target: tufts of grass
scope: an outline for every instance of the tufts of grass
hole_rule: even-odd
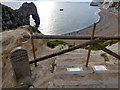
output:
[[[50,69],[51,73],[53,73],[56,65],[55,60],[54,60],[52,64],[52,68],[51,71]]]
[[[102,53],[101,56],[104,57],[104,61],[109,61],[109,59],[106,54],[107,53]]]
[[[97,44],[100,44],[102,46],[106,47],[106,46],[114,44],[120,41],[118,40],[103,40]],[[100,50],[100,49],[92,45],[91,48],[91,50]],[[83,49],[89,49],[89,46],[85,46],[87,47],[83,47]]]
[[[31,26],[32,28],[32,32],[35,32],[40,33],[40,31],[35,27]]]
[[[72,45],[63,41],[59,40],[55,40],[53,41],[49,41],[47,44],[47,46],[51,48],[55,48],[56,46],[61,45],[59,44],[66,46],[64,45],[68,45],[69,48],[75,46],[73,45]]]
[[[33,84],[27,83],[26,83],[27,88],[32,87],[30,86],[35,87]]]
[[[103,57],[107,56],[106,55],[106,53],[101,53],[100,55]]]

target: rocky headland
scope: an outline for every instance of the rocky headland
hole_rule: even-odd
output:
[[[34,21],[36,25],[35,27],[38,27],[40,23],[40,19],[38,13],[37,14],[37,9],[34,3],[33,2],[29,3],[25,2],[27,3],[23,3],[21,7],[19,9],[15,10],[11,9],[11,8],[2,4],[0,4],[1,7],[2,5],[2,28],[3,30],[7,29],[11,29],[16,28],[20,26],[26,25],[30,25],[30,15],[32,15],[32,18],[36,21]]]
[[[101,4],[95,0],[93,0],[90,4],[90,6],[99,6]]]
[[[11,62],[10,64],[9,54],[13,48],[21,46],[21,47],[25,48],[28,52],[29,59],[30,61],[34,59],[33,56],[31,42],[31,41],[32,40],[23,38],[24,33],[25,34],[29,34],[30,33],[29,31],[30,27],[28,26],[30,21],[29,16],[32,15],[35,22],[37,26],[40,24],[40,20],[38,14],[37,15],[37,10],[34,4],[32,3],[25,3],[17,10],[12,10],[11,8],[1,4],[3,7],[3,29],[12,29],[7,31],[1,32],[2,34],[2,38],[0,38],[1,46],[2,44],[2,51],[0,51],[0,54],[2,57],[1,61],[2,65],[0,66],[2,74],[2,87],[5,88],[11,88],[16,87],[17,82],[15,80],[14,74],[13,72]],[[117,35],[118,32],[117,27],[118,27],[117,23],[118,16],[117,16],[113,13],[107,12],[109,11],[102,8],[101,7],[101,11],[99,14],[101,15],[101,19],[97,24],[96,35],[105,35],[103,36],[110,35]],[[49,83],[48,85],[41,84],[41,86],[40,86],[40,82],[41,83],[47,79],[43,77],[47,77],[49,79],[47,76],[47,75],[51,75],[51,71],[52,65],[54,61],[57,57],[53,58],[51,58],[44,61],[39,62],[37,68],[34,67],[34,65],[31,65],[32,77],[31,77],[33,86],[34,84],[37,88],[41,87],[43,88],[48,88]],[[57,52],[61,50],[59,46],[53,49],[47,47],[47,42],[50,40],[44,39],[36,39],[38,40],[34,40],[35,49],[36,57],[39,58],[52,53]],[[114,58],[115,57],[109,56],[107,57],[111,59],[106,63],[103,57],[100,56],[100,54],[104,52],[100,51],[91,51],[96,53],[94,54],[96,55],[92,55],[91,63],[89,64],[104,64],[104,63],[109,66],[112,67],[114,67],[111,65],[116,65],[116,66],[118,65],[113,63],[119,62]],[[79,31],[73,32],[66,34],[67,35],[91,35],[92,27],[92,26],[89,27]],[[81,49],[79,49],[81,50],[76,52],[80,52],[84,55],[80,56],[83,58],[81,59],[75,61],[79,62],[82,62],[80,61],[86,60],[86,55],[85,51],[88,52],[87,50]],[[117,54],[118,52],[118,43],[110,47],[108,47],[109,49],[115,51]],[[67,60],[67,63],[73,63],[71,62],[77,63],[73,60],[68,58],[68,59],[62,62],[63,63],[65,63]],[[36,34],[43,35],[42,33],[38,32],[34,27],[33,30],[33,34]],[[76,40],[75,43],[75,45],[80,44],[81,42]],[[59,58],[63,57],[69,57],[66,55],[62,55],[64,56],[58,56]],[[66,40],[66,42],[73,43],[73,41]],[[102,78],[100,77],[96,75],[95,78]],[[77,56],[69,55],[71,57],[75,57]],[[110,77],[108,74],[106,77]],[[14,30],[13,29],[13,28],[18,28]],[[69,47],[65,47],[63,49],[67,48]],[[103,77],[105,77],[104,74]],[[64,77],[63,81],[65,79]],[[87,80],[87,78],[84,79]],[[26,26],[21,26],[24,25]],[[95,59],[98,58],[97,60]],[[71,76],[74,77],[76,76]],[[81,80],[83,77],[82,75],[82,77]]]

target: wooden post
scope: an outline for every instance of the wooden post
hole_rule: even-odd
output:
[[[42,58],[37,58],[37,59],[29,62],[29,64],[30,64],[44,60],[50,58],[63,54],[77,49],[81,48],[85,46],[87,46],[91,44],[93,45],[95,43],[99,42],[101,40],[97,39],[96,40],[92,40],[81,44],[79,45],[77,45],[73,47],[67,49],[61,50],[63,51],[56,52],[52,54],[46,56],[40,57]]]
[[[87,58],[86,67],[88,67],[89,58],[90,58],[91,49],[91,45],[89,45],[88,55]],[[91,40],[93,40],[96,27],[96,23],[94,23],[93,29],[91,37]]]
[[[31,38],[32,48],[34,59],[36,59],[35,50],[34,46],[34,42],[33,38]],[[32,27],[30,25],[30,34],[32,35],[33,34],[32,31]],[[37,67],[37,61],[35,64],[35,67]]]

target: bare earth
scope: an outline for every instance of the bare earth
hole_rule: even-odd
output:
[[[103,57],[99,55],[104,52],[100,51],[92,51],[90,59],[89,68],[85,67],[86,58],[87,54],[88,51],[83,49],[79,49],[66,54],[65,54],[49,59],[39,62],[37,67],[34,67],[34,63],[32,66],[31,64],[32,78],[31,83],[37,88],[55,88],[53,87],[60,88],[87,88],[106,88],[110,87],[117,88],[118,86],[117,79],[118,81],[118,60],[112,56],[108,55],[109,61],[105,62]],[[33,56],[32,51],[31,44],[30,40],[26,41],[27,42],[22,41],[22,35],[23,31],[27,32],[29,31],[23,30],[27,28],[23,28],[25,27],[17,29],[13,34],[12,31],[7,31],[3,33],[3,37],[0,41],[3,45],[4,44],[2,52],[1,52],[4,56],[2,61],[3,67],[2,65],[3,74],[2,72],[3,78],[3,87],[14,87],[15,83],[13,78],[14,78],[11,68],[11,66],[10,62],[8,58],[9,53],[13,48],[17,46],[21,46],[25,48],[28,52],[29,56],[29,60],[33,60]],[[113,36],[118,34],[118,16],[108,12],[102,8],[101,7],[101,11],[99,14],[101,17],[100,21],[97,24],[95,35],[102,35],[107,36],[105,35]],[[46,46],[47,41],[49,40],[35,40],[35,49],[37,58],[56,52],[60,51],[62,46],[59,46],[54,49],[51,49]],[[91,37],[92,28],[94,27],[90,26],[82,30],[65,34],[66,35],[90,35]],[[108,71],[101,72],[97,72],[92,69],[92,65],[104,65],[107,67]],[[69,67],[83,67],[83,72],[69,72],[65,69]],[[66,42],[77,45],[84,42],[86,41],[82,41],[76,40],[77,41],[69,40],[65,40]],[[118,53],[118,43],[114,45],[107,48],[109,48],[117,53]],[[55,68],[54,73],[51,73],[52,65],[54,59],[56,64]],[[63,49],[68,48],[66,45]],[[10,35],[8,34],[11,33]],[[19,33],[18,35],[16,34]],[[17,35],[16,37],[14,36]],[[6,38],[9,37],[11,38]]]

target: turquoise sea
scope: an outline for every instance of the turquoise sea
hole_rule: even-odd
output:
[[[48,35],[54,35],[63,34],[69,32],[71,32],[82,29],[89,26],[95,22],[97,22],[99,20],[100,16],[98,14],[99,10],[100,11],[99,7],[96,7],[90,6],[90,2],[58,2],[42,1],[34,1],[35,4],[37,8],[39,16],[40,16],[40,25],[39,29],[43,34]],[[14,9],[17,9],[21,6],[23,2],[2,2],[5,4],[9,6]],[[34,21],[31,17],[31,25],[34,25]],[[64,9],[62,10],[64,11],[60,11],[60,8]]]

